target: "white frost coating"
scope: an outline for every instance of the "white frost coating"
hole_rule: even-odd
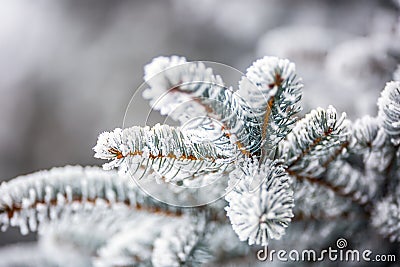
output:
[[[79,212],[92,209],[94,206],[99,207],[108,207],[116,205],[117,200],[124,205],[126,204],[156,207],[168,209],[168,207],[143,194],[128,176],[119,176],[116,171],[107,172],[98,167],[65,166],[67,167],[55,168],[48,171],[41,171],[24,176],[17,177],[9,182],[3,182],[0,186],[0,225],[3,231],[9,226],[18,226],[23,234],[27,234],[30,231],[36,231],[44,221],[59,219],[62,214],[68,212]],[[84,184],[86,189],[82,190],[82,184]]]
[[[172,119],[177,120],[183,123],[192,118],[198,116],[203,116],[207,114],[205,107],[198,103],[194,99],[201,96],[204,90],[213,86],[222,88],[226,88],[220,76],[214,75],[211,68],[207,68],[202,62],[187,62],[184,57],[172,56],[170,57],[160,57],[156,58],[149,64],[145,66],[145,73],[144,78],[149,87],[143,91],[143,97],[149,100],[151,105],[155,110],[159,110],[162,115],[169,115]]]
[[[352,194],[352,198],[360,203],[365,203],[373,198],[376,194],[378,189],[379,183],[378,184],[379,178],[372,170],[368,169],[363,172],[359,171],[348,163],[340,160],[336,160],[330,165],[326,174],[325,180],[337,188],[337,189],[346,194]]]
[[[112,132],[104,132],[99,137],[98,142],[94,148],[95,153],[95,157],[111,161],[103,165],[104,169],[108,170],[113,168],[120,167],[131,174],[140,173],[144,175],[153,171],[160,175],[165,182],[177,181],[192,177],[200,173],[215,172],[222,172],[226,170],[235,159],[236,155],[233,145],[225,146],[222,149],[211,142],[193,142],[200,137],[192,138],[192,134],[185,132],[178,128],[158,124],[153,127],[139,127],[135,126],[130,128],[122,129],[117,128]]]
[[[350,123],[346,118],[345,112],[339,117],[334,107],[330,106],[327,109],[317,108],[306,114],[304,118],[297,122],[291,133],[288,134],[286,139],[281,146],[281,154],[286,159],[285,163],[293,170],[302,175],[307,175],[315,177],[325,171],[324,163],[328,161],[333,156],[340,151],[342,145],[349,141],[350,133]]]
[[[292,210],[294,206],[293,199],[293,192],[290,188],[289,181],[289,177],[282,166],[277,165],[277,162],[268,161],[257,170],[258,162],[248,162],[244,169],[246,173],[242,176],[239,172],[232,173],[230,185],[235,185],[232,191],[228,192],[225,199],[229,202],[229,206],[225,208],[232,224],[233,229],[239,237],[241,241],[248,241],[249,245],[267,245],[269,239],[279,239],[285,234],[285,229],[289,224],[293,215]],[[253,189],[251,185],[257,185],[258,182],[258,186]]]
[[[398,197],[387,197],[379,202],[375,207],[372,218],[372,223],[378,230],[382,235],[389,238],[391,242],[396,242],[400,241],[400,204],[399,206],[400,201]]]
[[[165,227],[159,238],[156,239],[154,243],[154,249],[152,255],[152,263],[154,267],[169,267],[192,266],[199,266],[210,258],[210,255],[205,251],[203,242],[206,223],[204,219],[200,216],[200,220],[194,221],[186,220],[178,223],[171,227]]]
[[[249,103],[253,105],[257,108],[261,108],[266,105],[270,97],[275,96],[279,87],[291,86],[296,87],[302,87],[300,80],[296,77],[295,64],[286,59],[282,59],[275,57],[265,57],[254,62],[247,70],[246,77],[241,80],[238,93],[242,97]]]
[[[351,141],[350,148],[362,156],[365,165],[367,169],[374,169],[383,172],[387,167],[390,163],[393,157],[392,147],[387,145],[389,138],[385,131],[380,124],[380,118],[376,117],[364,116],[354,122],[352,129],[352,137]]]
[[[367,115],[355,121],[352,128],[353,132],[353,135],[352,146],[357,148],[360,149],[368,147],[368,146],[374,142],[378,135],[379,129],[379,122],[378,118],[374,118],[368,115]]]
[[[149,100],[153,109],[160,111],[162,115],[166,115],[184,125],[194,119],[200,118],[206,121],[212,119],[218,121],[214,126],[213,132],[219,133],[218,142],[223,144],[228,139],[236,140],[240,141],[242,147],[250,150],[248,137],[250,128],[246,125],[252,122],[254,115],[250,114],[250,110],[238,94],[230,87],[225,86],[220,76],[214,75],[212,69],[207,67],[201,62],[186,62],[186,59],[173,56],[170,58],[163,57],[154,59],[149,65],[145,67],[145,79],[149,87],[143,93],[144,98]],[[210,124],[198,125],[198,129],[206,128],[210,129]],[[224,134],[229,133],[230,139]],[[158,73],[154,77],[154,72]]]
[[[349,199],[338,198],[334,191],[328,188],[322,187],[314,183],[312,183],[307,180],[303,180],[301,181],[292,179],[293,183],[294,197],[295,201],[294,214],[301,214],[306,217],[321,217],[332,218],[340,215],[347,211],[351,210],[352,204]],[[314,237],[310,237],[311,239]]]
[[[179,82],[179,80],[172,80],[175,78],[172,76],[170,77],[163,73],[165,70],[171,68],[187,63],[186,58],[177,56],[165,57],[161,56],[153,59],[151,63],[145,66],[144,70],[145,70],[144,80],[152,86],[156,86],[160,88],[164,87],[168,87],[172,82]]]
[[[208,259],[208,254],[203,248],[207,230],[214,234],[212,227],[225,226],[232,232],[222,231],[212,239],[213,245],[207,244],[212,250],[225,245],[215,253],[221,253],[213,264],[226,263],[227,258],[246,256],[248,252],[238,244],[235,235],[249,244],[266,245],[273,239],[280,239],[285,233],[294,213],[300,216],[294,232],[299,232],[298,225],[303,223],[336,225],[351,232],[349,226],[357,218],[356,226],[371,219],[382,234],[399,241],[399,208],[396,188],[398,184],[397,160],[400,150],[391,143],[399,136],[399,90],[397,82],[388,85],[381,97],[380,114],[377,118],[366,117],[358,121],[350,128],[349,122],[331,106],[326,109],[317,108],[298,122],[292,116],[297,112],[301,85],[294,73],[294,65],[286,60],[268,57],[255,62],[240,84],[240,89],[251,103],[245,104],[234,90],[217,88],[202,82],[196,83],[197,79],[213,79],[212,72],[200,63],[186,64],[186,69],[180,68],[186,60],[174,57],[155,59],[155,65],[147,67],[147,75],[155,74],[162,78],[148,79],[150,97],[155,97],[177,83],[180,89],[170,91],[172,104],[162,102],[161,113],[180,103],[179,97],[188,98],[203,96],[199,101],[207,107],[197,113],[206,115],[205,119],[191,120],[179,128],[157,125],[153,127],[135,127],[102,134],[95,148],[96,156],[110,161],[106,168],[120,167],[121,172],[134,166],[144,170],[142,175],[149,175],[141,182],[157,186],[153,178],[156,172],[169,173],[170,168],[181,167],[191,161],[200,161],[199,165],[186,165],[188,171],[195,169],[196,179],[179,180],[180,187],[163,182],[152,194],[159,192],[165,202],[190,204],[220,194],[226,186],[218,181],[229,181],[226,198],[228,205],[226,209],[231,225],[222,218],[224,201],[201,207],[209,220],[207,227],[203,226],[198,210],[163,205],[142,194],[123,177],[94,168],[67,167],[17,178],[0,186],[0,223],[3,230],[9,226],[19,226],[23,234],[38,230],[42,241],[57,249],[64,249],[60,244],[71,245],[98,266],[190,266],[199,265]],[[315,227],[317,234],[298,239],[302,246],[308,245],[317,238],[329,240],[339,232],[331,228]],[[211,184],[212,188],[199,197],[190,185],[201,186]],[[240,151],[243,157],[237,157],[237,143],[242,143],[245,148],[263,146],[261,150]],[[374,215],[359,216],[358,204],[366,204]],[[130,218],[119,221],[121,215],[115,209],[123,205]],[[237,160],[224,170],[211,164],[222,164],[231,159]],[[175,176],[159,176],[159,181],[171,181]],[[272,153],[264,155],[266,143],[271,144]],[[204,162],[210,163],[215,172],[204,169]],[[187,104],[180,112],[193,114]],[[194,220],[187,220],[185,209]],[[295,192],[296,208],[293,202],[293,188]],[[49,249],[50,253],[58,256],[56,250]],[[97,209],[108,211],[103,214],[97,213]],[[212,103],[211,99],[217,99],[219,104]],[[164,215],[174,215],[172,220]],[[169,65],[178,67],[172,70]]]
[[[385,130],[387,134],[391,137],[392,142],[396,145],[400,143],[400,85],[400,81],[393,81],[387,83],[384,89],[381,94],[381,96],[378,100],[378,105],[379,111],[378,116],[381,120],[381,124]]]
[[[299,102],[302,96],[301,88],[303,86],[300,78],[297,77],[294,64],[288,60],[275,57],[265,57],[256,61],[247,69],[246,76],[241,79],[237,93],[244,99],[246,103],[252,110],[252,119],[259,127],[258,132],[253,130],[255,133],[251,141],[257,145],[263,147],[268,153],[287,135],[295,121],[294,115],[298,113],[301,109]],[[264,136],[265,140],[260,139]]]
[[[93,259],[94,266],[98,267],[115,266],[150,266],[152,251],[152,246],[156,238],[159,236],[162,229],[169,228],[180,220],[180,218],[167,217],[155,214],[139,212],[137,213],[132,213],[123,219],[123,223],[119,222],[117,217],[114,218],[121,229],[115,234],[106,239],[106,244],[97,251],[98,256]]]

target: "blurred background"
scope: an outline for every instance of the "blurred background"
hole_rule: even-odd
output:
[[[325,107],[329,104],[335,105],[339,111],[346,111],[352,119],[364,114],[374,115],[376,111],[376,100],[385,83],[391,79],[400,61],[400,27],[398,2],[390,0],[308,0],[252,0],[248,1],[234,0],[204,1],[188,0],[142,1],[70,0],[59,1],[45,0],[5,0],[0,3],[0,180],[8,180],[16,176],[42,169],[70,164],[92,165],[101,163],[94,159],[92,149],[99,133],[122,125],[123,116],[128,103],[135,90],[142,83],[143,67],[155,56],[178,54],[186,57],[190,60],[206,60],[220,62],[234,67],[244,72],[254,60],[265,55],[274,55],[288,58],[296,63],[298,72],[305,82],[303,105],[305,112],[318,106]],[[33,240],[34,236],[21,237],[17,230],[11,230],[0,234],[0,246],[23,240]],[[144,100],[136,109],[138,118],[143,117],[148,104]]]

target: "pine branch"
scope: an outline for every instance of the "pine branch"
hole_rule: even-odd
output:
[[[378,229],[379,233],[385,237],[389,238],[390,242],[400,242],[400,201],[398,196],[390,195],[376,204],[373,211],[372,220],[372,224]]]
[[[121,166],[123,170],[131,174],[136,174],[142,177],[149,173],[154,172],[161,176],[167,182],[181,181],[187,179],[192,179],[198,176],[210,173],[221,173],[232,167],[231,164],[235,159],[235,154],[230,149],[224,150],[218,147],[213,143],[200,140],[196,143],[197,138],[192,135],[182,131],[180,128],[175,128],[165,125],[158,124],[151,128],[147,127],[135,127],[124,129],[117,128],[112,132],[104,132],[99,136],[97,144],[94,148],[95,153],[95,157],[111,161],[103,165],[104,170],[110,169]]]
[[[337,196],[348,198],[354,203],[363,206],[369,204],[369,202],[375,195],[378,185],[377,176],[373,173],[364,174],[353,168],[344,161],[335,161],[329,168],[327,173],[321,177],[303,176],[289,170],[288,173],[299,181],[306,181],[332,191]]]
[[[175,216],[180,216],[181,212],[179,209],[169,206],[143,194],[141,190],[126,176],[120,176],[115,172],[106,172],[96,167],[67,166],[62,168],[54,168],[48,171],[41,171],[24,176],[17,177],[9,182],[3,182],[0,187],[0,222],[3,231],[9,226],[19,226],[22,234],[26,234],[30,231],[36,231],[40,224],[49,220],[57,220],[64,212],[80,212],[98,206],[108,207],[116,205],[126,205],[132,208],[142,210],[148,210],[152,212]]]
[[[103,246],[99,248],[93,260],[94,266],[152,266],[151,261],[154,248],[154,243],[164,229],[170,229],[182,222],[187,222],[187,216],[170,218],[149,213],[137,213],[135,214],[131,214],[124,218],[118,224],[121,229],[115,234],[109,237]]]
[[[364,116],[356,121],[352,128],[352,137],[345,160],[348,162],[342,171],[353,169],[353,179],[359,176],[359,179],[355,179],[353,185],[353,190],[359,187],[358,191],[370,192],[365,195],[369,201],[386,194],[386,187],[391,187],[393,184],[393,180],[388,178],[392,176],[390,173],[395,162],[395,149],[390,141],[390,137],[381,126],[379,117]],[[349,176],[344,174],[345,177]],[[361,158],[361,164],[359,162]]]
[[[178,224],[171,228],[165,228],[162,232],[159,238],[154,241],[154,248],[152,256],[152,262],[154,267],[169,267],[192,266],[199,266],[211,259],[211,254],[206,248],[206,230],[207,224],[200,214],[200,218],[191,222],[185,222],[182,224]]]
[[[346,196],[350,196],[352,200],[363,205],[368,203],[372,199],[374,198],[378,190],[379,186],[379,176],[374,172],[369,170],[362,172],[356,169],[346,162],[347,161],[337,160],[330,165],[326,174],[324,177],[325,181],[334,187],[341,195]]]
[[[348,145],[349,135],[349,123],[345,118],[345,113],[339,119],[336,110],[330,105],[327,110],[319,108],[310,112],[302,120],[298,121],[292,132],[288,135],[286,140],[281,144],[280,151],[280,155],[284,157],[290,173],[302,176],[318,177],[324,172],[329,164],[339,156]]]
[[[309,220],[325,220],[328,218],[337,218],[349,213],[354,207],[350,199],[341,196],[335,191],[329,187],[325,186],[321,186],[318,182],[312,181],[308,179],[297,179],[293,180],[294,200],[295,204],[294,211],[294,220],[296,221],[308,219]]]
[[[302,96],[301,90],[302,86],[301,79],[297,78],[295,71],[295,65],[287,60],[280,59],[275,57],[265,57],[254,62],[252,66],[247,69],[246,76],[240,81],[238,94],[246,100],[246,104],[252,109],[254,117],[258,125],[252,136],[252,142],[259,145],[263,152],[265,158],[273,158],[275,147],[290,131],[292,126],[296,120],[293,116],[301,110],[299,103]]]
[[[48,260],[55,263],[55,266],[92,266],[93,259],[97,254],[98,249],[107,244],[108,240],[123,230],[127,227],[135,227],[140,221],[145,216],[161,217],[161,215],[132,210],[125,206],[121,206],[109,208],[96,206],[91,209],[80,210],[79,212],[67,211],[62,214],[59,219],[42,223],[39,230],[38,241],[40,249]]]
[[[165,57],[155,58],[152,62],[145,67],[145,74],[144,78],[146,82],[150,87],[143,92],[144,98],[149,100],[153,109],[159,110],[162,115],[167,115],[173,119],[178,120],[182,124],[186,124],[190,120],[196,118],[200,118],[201,124],[199,128],[212,128],[214,132],[218,135],[215,139],[216,143],[226,144],[230,142],[235,143],[239,152],[247,156],[255,149],[254,144],[251,143],[248,137],[252,132],[251,126],[254,122],[251,115],[251,110],[240,97],[238,94],[234,93],[232,89],[226,87],[220,76],[214,75],[212,69],[207,67],[202,63],[188,62],[182,57],[173,56],[169,58]]]
[[[368,201],[374,196],[377,189],[376,175],[372,172],[364,173],[359,171],[343,160],[349,147],[354,147],[354,139],[363,139],[364,142],[357,143],[361,146],[372,142],[371,138],[376,138],[377,133],[371,129],[372,125],[366,124],[368,119],[364,122],[357,122],[356,127],[353,131],[355,137],[351,139],[349,123],[345,118],[345,113],[339,118],[334,108],[330,106],[327,110],[321,109],[314,110],[297,123],[293,130],[281,145],[280,150],[281,155],[286,158],[288,166],[288,173],[300,181],[307,181],[323,187],[339,196],[349,198],[355,203],[364,205]]]
[[[379,111],[378,116],[386,133],[391,137],[391,140],[394,145],[400,145],[400,81],[393,81],[388,83],[387,83],[384,89],[381,94],[381,96],[378,100],[378,105]]]
[[[215,224],[213,229],[211,229],[210,234],[212,238],[209,243],[209,249],[213,255],[213,261],[217,267],[219,263],[227,262],[225,261],[229,260],[234,260],[246,258],[250,251],[250,247],[246,244],[248,243],[241,242],[236,234],[233,230],[231,225],[229,222],[224,224]]]
[[[204,259],[204,254],[201,253],[199,245],[202,239],[202,235],[205,230],[204,225],[199,224],[198,226],[194,223],[195,217],[185,217],[168,219],[152,216],[147,216],[136,219],[121,231],[109,239],[106,245],[101,248],[94,260],[94,265],[98,267],[103,266],[193,266],[199,260]]]
[[[268,160],[263,164],[259,165],[258,161],[249,161],[244,167],[244,172],[240,170],[231,173],[230,184],[232,189],[228,189],[228,193],[225,197],[229,204],[226,209],[234,230],[238,235],[241,241],[248,240],[249,245],[267,245],[269,239],[280,239],[293,216],[292,210],[294,206],[293,201],[293,192],[290,188],[289,182],[289,178],[283,166],[279,165],[279,162],[275,162]]]
[[[378,146],[385,142],[385,135],[381,128],[379,124],[379,118],[373,117],[367,115],[356,120],[352,128],[352,136],[351,149],[354,150],[360,154],[367,152],[371,150],[373,146]]]
[[[268,245],[271,240],[279,240],[288,232],[285,239],[291,241],[301,238],[300,246],[322,243],[340,232],[364,229],[365,222],[368,218],[382,235],[393,241],[400,241],[400,203],[397,195],[399,187],[397,168],[400,164],[400,81],[387,84],[378,102],[379,113],[376,119],[368,116],[356,121],[352,128],[344,113],[340,116],[331,105],[327,109],[317,108],[298,121],[293,116],[300,111],[301,80],[296,77],[294,63],[273,57],[266,57],[255,62],[240,81],[237,93],[226,86],[221,79],[202,63],[187,62],[183,57],[159,57],[145,67],[145,80],[150,87],[143,92],[154,108],[180,122],[182,127],[160,125],[119,129],[101,134],[94,149],[95,157],[108,160],[103,169],[121,168],[120,176],[116,171],[106,172],[98,168],[67,167],[38,172],[16,178],[0,185],[0,225],[4,231],[9,226],[19,226],[23,234],[39,230],[41,244],[57,257],[68,247],[83,254],[82,262],[99,266],[197,266],[213,260],[218,265],[223,257],[241,257],[249,252],[236,240],[245,241],[250,245]],[[139,184],[165,202],[158,201],[147,195],[124,172],[143,179]],[[225,199],[208,205],[203,204],[219,198],[225,188]],[[197,189],[207,186],[206,194],[197,194]],[[197,206],[202,205],[198,208],[185,209],[181,206]],[[231,246],[220,248],[222,241]],[[295,222],[290,230],[286,229],[291,222]]]
[[[122,206],[107,208],[95,206],[91,209],[87,209],[79,212],[75,212],[71,210],[64,212],[59,219],[43,223],[39,230],[39,241],[42,246],[49,247],[53,247],[53,250],[62,253],[63,248],[70,247],[82,252],[90,258],[97,255],[97,250],[107,244],[109,239],[118,234],[131,228],[134,228],[143,221],[150,220],[149,217],[153,220],[160,222],[164,220],[175,220],[180,217],[173,217],[164,215],[159,213],[155,213],[139,210],[133,210],[126,206]]]
[[[380,118],[376,117],[365,116],[357,120],[356,120],[352,128],[352,137],[349,148],[350,157],[354,155],[362,158],[363,164],[362,169],[367,170],[375,170],[381,173],[385,171],[391,163],[393,159],[393,147],[390,141],[390,137],[386,134],[384,130],[380,125]]]
[[[172,56],[170,57],[160,57],[154,58],[152,62],[145,66],[145,72],[144,79],[149,86],[143,93],[144,98],[149,100],[151,105],[155,110],[159,110],[161,114],[170,116],[174,119],[184,123],[192,117],[207,115],[214,116],[212,113],[213,109],[206,103],[202,103],[203,99],[199,99],[199,95],[194,94],[198,91],[201,93],[213,86],[226,88],[220,76],[214,75],[212,69],[207,67],[202,63],[197,63],[187,62],[185,57]],[[177,109],[180,111],[186,110],[191,111],[186,113],[182,112],[176,113],[171,113]]]
[[[379,175],[375,173],[374,168],[381,169],[390,161],[390,150],[385,142],[385,134],[379,130],[378,120],[367,117],[355,122],[351,135],[349,135],[349,124],[345,119],[344,115],[338,120],[336,112],[331,106],[327,111],[320,109],[311,113],[298,123],[281,146],[281,154],[288,157],[288,173],[300,180],[304,180],[328,188],[339,196],[348,197],[357,204],[365,205],[374,198],[380,186],[379,181]],[[365,166],[358,170],[345,160],[354,154],[362,155]],[[381,165],[368,164],[376,158],[380,158]],[[328,125],[329,117],[331,126]]]

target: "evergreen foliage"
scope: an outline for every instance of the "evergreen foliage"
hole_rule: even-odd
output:
[[[254,62],[239,82],[237,90],[225,85],[221,78],[203,63],[189,62],[183,57],[157,57],[145,67],[145,80],[148,86],[143,95],[155,109],[179,122],[179,127],[158,124],[154,126],[135,126],[101,133],[94,149],[96,158],[107,160],[102,169],[95,167],[66,166],[18,177],[0,186],[0,224],[5,231],[8,226],[18,226],[23,234],[39,230],[39,244],[61,248],[56,253],[60,253],[66,244],[76,249],[76,266],[198,266],[206,262],[215,263],[231,258],[243,258],[258,245],[267,246],[273,239],[308,244],[304,233],[308,231],[332,241],[339,236],[337,229],[347,229],[346,236],[359,231],[375,231],[394,243],[400,240],[400,210],[399,206],[400,180],[398,169],[400,161],[400,81],[388,82],[378,101],[378,113],[376,117],[366,116],[352,122],[332,106],[312,110],[300,119],[295,116],[301,111],[302,83],[292,62],[274,57],[265,57]],[[141,190],[135,180],[162,185],[162,190],[158,192],[167,198],[193,203],[202,198],[185,186],[199,186],[220,179],[226,181],[227,187],[215,183],[214,189],[226,192],[225,197],[212,204],[194,208],[171,206],[155,199]],[[51,266],[59,264],[55,256],[47,255],[37,259]],[[192,120],[201,117],[200,123],[191,124]],[[192,127],[182,127],[188,123]],[[239,241],[247,241],[248,246]]]

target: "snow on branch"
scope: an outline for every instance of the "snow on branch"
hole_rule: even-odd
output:
[[[267,157],[272,158],[275,147],[290,131],[292,126],[296,120],[293,116],[301,110],[299,103],[302,96],[302,86],[301,79],[297,77],[294,64],[288,60],[275,57],[265,57],[256,61],[247,69],[246,76],[240,81],[239,86],[238,94],[245,99],[246,103],[252,110],[258,124],[258,134],[252,136],[253,142],[259,144]]]
[[[302,180],[293,180],[294,202],[295,202],[294,213],[294,220],[327,220],[337,218],[350,211],[352,207],[352,202],[347,198],[339,196],[335,191],[328,187],[321,186],[306,179]]]
[[[210,259],[209,253],[205,250],[203,242],[205,237],[206,230],[204,218],[201,222],[202,216],[191,217],[189,216],[184,216],[177,218],[167,218],[158,216],[140,215],[139,213],[137,217],[131,216],[132,221],[126,220],[123,230],[109,238],[108,242],[97,251],[97,255],[94,259],[94,266],[98,267],[107,266],[197,266],[199,264]]]
[[[97,167],[65,166],[67,167],[55,168],[48,171],[41,171],[24,176],[18,177],[8,182],[3,182],[0,186],[0,224],[4,232],[9,225],[20,227],[21,233],[26,235],[29,231],[36,231],[41,223],[51,220],[57,220],[64,212],[82,212],[85,210],[91,209],[95,206],[101,206],[108,207],[116,205],[127,205],[135,209],[143,209],[155,212],[160,212],[173,215],[180,215],[181,212],[175,207],[171,207],[143,194],[129,177],[125,176],[120,176],[115,172],[106,172]]]
[[[154,249],[152,255],[152,262],[154,267],[169,267],[192,266],[200,266],[212,258],[211,252],[207,250],[206,235],[206,230],[207,224],[203,216],[199,216],[199,218],[181,222],[170,228],[165,228],[162,232],[159,238],[156,239],[154,243]]]
[[[103,168],[107,170],[117,167],[122,167],[122,169],[131,174],[141,173],[141,177],[151,172],[157,172],[166,182],[175,181],[181,181],[185,179],[191,179],[199,175],[216,172],[222,172],[231,167],[231,163],[236,159],[232,150],[224,150],[218,147],[213,143],[200,140],[196,143],[196,138],[178,128],[158,124],[153,127],[134,127],[123,129],[118,128],[111,132],[105,132],[100,135],[97,143],[94,149],[96,158],[109,160],[110,162],[104,164]]]
[[[229,190],[226,196],[229,206],[226,207],[227,215],[230,219],[233,229],[238,235],[241,241],[247,240],[250,245],[267,245],[269,239],[280,239],[285,232],[285,228],[288,226],[293,216],[292,210],[294,206],[293,199],[293,193],[289,183],[289,178],[283,166],[275,161],[268,160],[259,167],[258,161],[248,161],[242,170],[237,170],[231,173]]]
[[[201,95],[206,91],[212,90],[217,87],[225,89],[225,85],[220,76],[213,74],[213,69],[205,67],[204,63],[187,62],[185,57],[172,56],[170,57],[160,57],[154,58],[152,62],[145,66],[145,71],[144,80],[150,86],[143,93],[143,97],[149,100],[151,105],[155,110],[159,110],[162,115],[168,115],[181,122],[185,122],[193,116],[209,115],[214,117],[211,113],[215,111],[204,102],[211,99],[200,99]],[[173,112],[176,111],[184,111],[188,112]]]
[[[349,196],[355,201],[361,204],[365,204],[375,196],[378,190],[379,186],[379,177],[376,173],[367,170],[363,172],[357,169],[352,166],[347,162],[343,160],[337,160],[330,165],[326,174],[322,179],[325,182],[335,190],[337,191],[336,193],[343,196]]]
[[[393,144],[398,145],[400,144],[400,81],[394,81],[387,83],[384,89],[381,94],[381,96],[378,100],[378,105],[379,111],[378,116],[381,120],[382,126],[390,137]]]
[[[82,252],[88,255],[95,255],[100,248],[107,244],[108,240],[117,234],[130,228],[133,228],[142,221],[146,220],[149,216],[160,222],[166,218],[173,220],[179,217],[172,217],[146,211],[138,210],[133,210],[126,206],[114,206],[111,208],[107,208],[96,206],[91,209],[87,209],[79,212],[75,212],[71,210],[66,210],[59,219],[43,223],[39,230],[39,244],[47,250],[53,250],[54,254],[61,254],[65,247],[69,247]]]
[[[176,56],[170,57],[159,57],[154,59],[150,64],[146,65],[144,78],[149,87],[143,93],[143,97],[149,100],[151,105],[155,110],[159,110],[162,115],[167,115],[183,124],[188,122],[190,119],[199,118],[203,120],[206,128],[212,128],[215,132],[219,133],[218,141],[223,143],[229,141],[236,144],[240,152],[246,155],[254,149],[255,144],[251,144],[248,137],[251,133],[252,128],[248,126],[254,123],[250,108],[248,108],[242,98],[230,88],[226,87],[220,76],[213,74],[213,70],[201,62],[187,62],[185,58]]]
[[[326,169],[329,163],[339,156],[348,144],[349,136],[349,124],[344,113],[339,117],[335,109],[330,105],[327,110],[320,108],[313,110],[297,123],[293,130],[288,136],[281,146],[281,150],[280,154],[286,159],[284,163],[288,165],[289,174],[316,177],[322,174]]]
[[[309,245],[314,237],[308,232],[321,231],[318,236],[332,236],[331,232],[342,232],[353,224],[351,232],[370,220],[380,233],[394,241],[400,241],[399,200],[397,196],[400,134],[400,81],[387,83],[378,102],[379,112],[377,117],[366,116],[356,121],[351,128],[344,112],[341,116],[331,105],[327,109],[317,108],[298,121],[294,117],[300,110],[299,102],[302,96],[302,83],[296,74],[294,64],[287,60],[266,56],[249,67],[236,92],[224,84],[221,78],[202,62],[187,62],[185,58],[173,56],[156,58],[145,67],[145,79],[148,86],[143,95],[155,109],[181,123],[180,127],[161,125],[118,129],[100,134],[94,150],[96,158],[107,160],[103,167],[108,172],[96,167],[66,166],[19,177],[0,185],[0,225],[3,231],[9,226],[19,226],[23,234],[38,230],[41,244],[53,248],[54,256],[68,246],[87,255],[80,260],[98,266],[197,266],[225,255],[240,257],[248,252],[237,240],[246,241],[250,245],[267,245],[272,240],[281,239],[292,221],[311,226],[301,245]],[[143,179],[140,184],[167,203],[154,199],[143,192],[127,173]],[[228,239],[233,242],[212,255],[205,247],[215,248]],[[225,199],[204,205],[223,196],[221,192],[226,192]],[[205,191],[196,191],[206,185],[212,185]],[[161,180],[166,183],[156,184],[154,178]],[[352,218],[360,218],[359,222],[353,223]],[[332,222],[349,219],[340,224]],[[201,207],[185,209],[181,206]],[[119,168],[122,172],[118,173],[113,168]],[[208,238],[216,233],[213,240]]]
[[[380,125],[380,117],[371,117],[367,115],[355,121],[352,128],[352,136],[349,148],[350,154],[354,154],[361,157],[364,165],[364,170],[376,170],[380,172],[384,171],[392,161],[394,152],[388,136],[385,131]]]
[[[372,223],[378,230],[382,235],[389,238],[391,242],[400,242],[400,199],[396,196],[389,196],[376,204],[373,213],[372,219]]]
[[[180,217],[168,217],[158,214],[143,212],[134,212],[125,214],[118,219],[118,216],[112,215],[114,223],[110,225],[112,229],[116,226],[118,231],[108,237],[96,251],[93,261],[93,265],[97,267],[106,266],[151,266],[151,257],[153,253],[155,240],[159,237],[163,229],[170,229],[182,220],[186,220],[186,216]],[[99,226],[93,225],[94,229],[98,229],[99,234],[101,232]]]
[[[352,136],[353,138],[352,142],[351,147],[361,153],[366,152],[372,148],[376,143],[380,144],[380,143],[384,142],[384,138],[385,136],[383,132],[379,126],[379,119],[368,115],[356,120],[352,128]]]

